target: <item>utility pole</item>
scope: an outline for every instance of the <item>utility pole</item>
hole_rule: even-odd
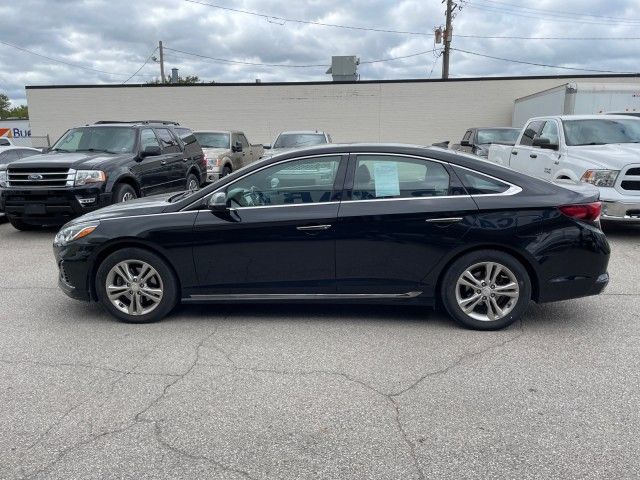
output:
[[[163,46],[162,41],[159,41],[159,55],[160,71],[161,79],[160,83],[165,83],[164,66]]]
[[[452,28],[453,0],[446,0],[447,7],[446,8],[446,24],[443,41],[444,41],[443,61],[442,72],[442,79],[448,79],[449,77],[450,46],[452,37]]]

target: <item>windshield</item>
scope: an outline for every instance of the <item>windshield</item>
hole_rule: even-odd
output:
[[[194,132],[193,134],[202,148],[223,148],[230,149],[230,135],[227,133],[205,132]]]
[[[89,127],[75,128],[70,130],[58,140],[52,148],[55,151],[71,152],[88,151],[93,151],[111,153],[132,153],[135,145],[135,129],[128,127],[109,127],[102,126],[98,127]]]
[[[490,144],[495,143],[510,144],[514,145],[519,133],[519,129],[485,129],[481,130],[478,130],[477,137],[477,144]]]
[[[563,121],[566,145],[570,146],[593,145],[624,143],[636,143],[640,142],[640,120],[631,119],[595,119],[573,120]]]
[[[302,134],[287,133],[283,134],[280,134],[273,146],[273,148],[289,148],[307,146],[323,144],[327,143],[324,134]]]

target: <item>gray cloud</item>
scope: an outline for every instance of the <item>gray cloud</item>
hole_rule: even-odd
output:
[[[0,40],[49,56],[113,74],[98,73],[56,63],[0,44],[0,91],[6,92],[15,103],[24,103],[24,85],[120,83],[139,68],[161,39],[167,47],[214,57],[260,63],[327,64],[335,54],[356,54],[364,61],[401,56],[434,48],[432,36],[404,35],[342,29],[277,21],[216,9],[179,0],[63,0],[59,1],[24,0],[0,3],[0,16],[3,20]],[[562,15],[552,16],[538,11],[518,9],[507,4],[630,19],[640,19],[640,0],[569,0],[562,2],[547,0],[521,4],[514,0],[457,0],[464,8],[456,16],[454,34],[537,36],[640,36],[639,22],[580,16],[582,23]],[[434,26],[444,23],[443,6],[439,0],[315,0],[288,2],[277,0],[216,0],[226,6],[284,17],[305,19],[329,23],[431,33]],[[454,35],[453,47],[495,56],[540,63],[616,71],[637,71],[639,41],[552,41],[471,39]],[[230,82],[252,81],[257,78],[267,81],[328,80],[324,67],[302,69],[239,65],[215,62],[168,50],[166,57],[166,68],[178,67],[183,75],[194,74],[207,81]],[[563,70],[510,63],[452,52],[451,76],[559,74]],[[440,77],[440,60],[429,54],[390,62],[360,65],[362,79]],[[130,83],[142,83],[160,75],[158,64],[150,61]]]

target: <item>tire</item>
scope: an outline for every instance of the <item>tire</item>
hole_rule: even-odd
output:
[[[8,217],[9,221],[14,228],[20,231],[34,231],[39,229],[39,226],[26,223],[19,219],[11,217]]]
[[[222,170],[221,175],[221,177],[224,177],[232,173],[232,170],[230,166],[229,165],[225,165]]]
[[[137,194],[134,188],[130,185],[126,183],[120,183],[115,186],[113,193],[113,203],[119,203],[128,201],[137,198]]]
[[[526,269],[519,261],[512,256],[503,252],[494,250],[480,250],[463,255],[452,263],[443,277],[440,290],[442,304],[453,319],[463,327],[479,330],[495,330],[505,328],[522,317],[531,299],[531,282]],[[467,313],[462,309],[467,306]],[[490,278],[486,278],[489,271]],[[490,281],[493,276],[494,282]]]
[[[157,255],[147,250],[138,248],[124,248],[111,254],[101,262],[97,270],[95,280],[95,287],[98,299],[105,309],[119,320],[128,323],[147,323],[159,321],[173,309],[178,300],[178,283],[173,272],[166,262]],[[112,288],[112,299],[107,292],[107,282]],[[136,276],[141,274],[149,277],[145,279]],[[151,267],[152,271],[146,270],[146,266]],[[128,276],[128,282],[124,279]]]
[[[198,190],[200,186],[200,182],[197,176],[193,173],[189,173],[187,176],[186,185],[186,190],[192,191]]]

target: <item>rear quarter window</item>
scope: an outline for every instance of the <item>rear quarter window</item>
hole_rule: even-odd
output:
[[[509,184],[477,172],[456,167],[455,168],[456,174],[458,175],[467,191],[471,195],[498,194],[506,192],[510,188]]]

